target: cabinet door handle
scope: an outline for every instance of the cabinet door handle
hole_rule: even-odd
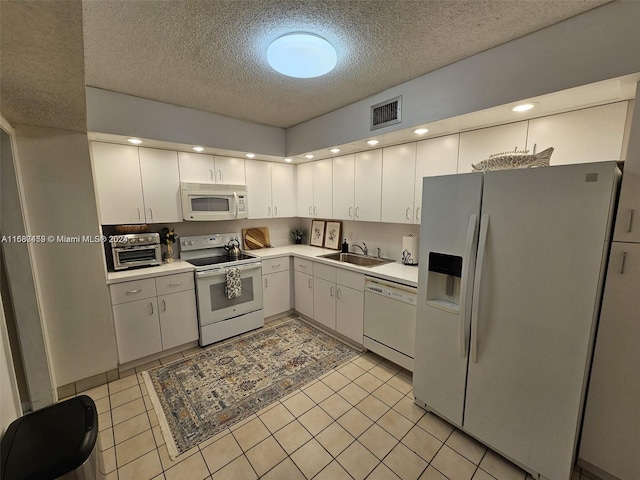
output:
[[[264,280],[264,287],[267,288],[268,286],[268,281],[266,277]]]
[[[138,218],[138,220],[141,220],[141,212],[139,208],[137,208]]]
[[[620,274],[624,274],[625,264],[626,264],[627,252],[623,252],[621,260],[620,270]]]
[[[155,314],[154,313],[154,309],[153,304],[154,303],[150,302],[151,311],[151,315]]]
[[[271,208],[269,205],[267,208],[267,214],[270,218],[271,214]]]
[[[172,287],[177,287],[183,284],[183,282],[181,281],[177,283],[170,283],[169,286]]]
[[[221,170],[216,171],[218,172],[219,176],[218,181],[222,182],[223,178],[223,175]]]
[[[150,216],[150,220],[153,221],[153,215],[152,208],[149,208]]]
[[[136,294],[142,291],[142,289],[136,289],[134,290],[130,290],[125,292],[126,295],[129,295]]]
[[[308,287],[311,288],[312,288],[312,281],[310,278],[308,281]]]
[[[277,216],[277,206],[274,206],[273,208],[274,212],[274,216]]]
[[[208,169],[209,173],[210,181],[213,182],[215,181],[214,177],[214,173],[212,169]]]
[[[317,215],[317,208],[315,205],[313,208],[313,214],[316,215]]]
[[[334,295],[334,288],[332,285],[330,288],[330,296],[333,297]]]
[[[313,207],[309,206],[309,214],[312,215],[312,208]]]
[[[341,299],[341,290],[339,287],[337,290],[337,298],[340,299]]]
[[[352,211],[353,207],[351,206],[350,206],[348,211],[348,215],[351,219],[352,215]]]
[[[359,207],[356,207],[355,212],[356,219],[357,218],[359,218]]]
[[[420,213],[420,207],[417,207],[416,210],[416,220],[420,221],[419,211]]]
[[[163,311],[166,312],[167,310],[166,306],[166,302],[163,298],[162,302],[163,306]]]
[[[629,233],[632,232],[633,222],[635,211],[634,209],[631,209],[630,212],[628,226],[628,231]]]
[[[409,217],[410,207],[408,207],[406,208],[406,212],[405,216],[408,221],[409,219]]]

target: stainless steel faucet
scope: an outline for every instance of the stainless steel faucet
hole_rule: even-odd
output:
[[[367,247],[365,242],[362,242],[363,247],[355,243],[353,244],[352,245],[361,249],[364,255],[367,256],[368,254],[368,247]]]

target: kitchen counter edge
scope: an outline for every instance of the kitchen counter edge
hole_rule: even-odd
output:
[[[288,245],[288,246],[251,250],[247,252],[264,259],[291,256],[305,258],[328,265],[349,270],[367,275],[368,276],[403,284],[412,287],[417,287],[418,283],[418,267],[405,265],[399,262],[394,262],[378,266],[370,267],[364,267],[327,259],[319,258],[319,256],[329,253],[335,253],[336,250],[327,249],[305,245]]]
[[[107,285],[129,281],[150,278],[167,275],[188,272],[192,272],[196,269],[193,265],[185,261],[179,260],[174,260],[173,262],[167,263],[166,262],[159,266],[141,268],[116,272],[107,272]]]

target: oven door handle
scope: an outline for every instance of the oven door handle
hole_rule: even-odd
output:
[[[261,268],[261,263],[256,264],[242,265],[235,267],[230,267],[211,270],[200,271],[195,274],[197,278],[203,278],[216,276],[225,274],[227,269],[232,268],[237,268],[241,271],[252,270],[252,269]]]

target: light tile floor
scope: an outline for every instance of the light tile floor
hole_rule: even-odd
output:
[[[108,480],[247,480],[259,478],[282,480],[312,479],[317,480],[363,479],[374,480],[410,479],[433,480],[532,480],[525,472],[436,416],[421,409],[413,403],[411,373],[370,352],[361,355],[179,456],[171,460],[139,369],[128,376],[84,392],[95,400],[99,415],[99,445],[103,455],[103,466]],[[571,480],[588,479],[577,467]],[[159,361],[164,363],[180,358],[175,356]],[[191,349],[185,356],[201,349]]]

